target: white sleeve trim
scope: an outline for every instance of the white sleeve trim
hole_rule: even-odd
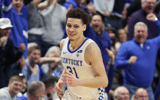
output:
[[[7,12],[11,9],[12,5],[11,3],[8,7],[4,5],[2,7],[4,10],[5,11]]]

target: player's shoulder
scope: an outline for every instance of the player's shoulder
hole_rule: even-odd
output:
[[[86,52],[92,53],[97,51],[100,50],[97,44],[94,42],[94,41],[90,43],[86,48]]]
[[[60,48],[62,49],[65,42],[67,38],[63,39],[60,41]]]

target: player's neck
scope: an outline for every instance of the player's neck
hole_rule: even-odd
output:
[[[84,41],[86,38],[87,37],[82,37],[84,38],[75,39],[77,40],[70,41],[69,45],[69,49],[72,51],[76,50]]]

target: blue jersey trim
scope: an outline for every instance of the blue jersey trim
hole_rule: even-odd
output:
[[[69,47],[70,39],[68,42],[67,48],[70,53],[74,53],[75,52],[86,42],[89,38],[86,38],[83,42],[76,50],[72,51],[70,51]]]

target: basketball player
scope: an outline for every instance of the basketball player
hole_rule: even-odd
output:
[[[88,38],[84,37],[83,33],[86,29],[86,25],[88,24],[89,20],[88,14],[84,11],[78,8],[77,9],[73,9],[69,10],[66,16],[67,17],[66,30],[68,36],[66,39],[62,40],[60,44],[62,51],[61,56],[62,62],[65,68],[56,86],[57,95],[64,100],[97,100],[99,96],[103,90],[101,90],[101,87],[106,87],[108,84],[108,80],[103,63],[102,59],[101,52],[96,43],[92,40]],[[67,89],[65,92],[61,90],[61,88],[64,83],[67,87]],[[60,94],[64,94],[63,96]]]

